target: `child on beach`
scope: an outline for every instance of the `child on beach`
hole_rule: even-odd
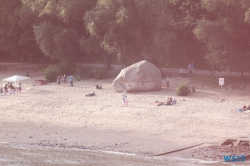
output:
[[[128,100],[126,91],[125,90],[122,96],[123,106],[128,106]]]

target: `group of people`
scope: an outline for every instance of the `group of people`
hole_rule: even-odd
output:
[[[0,87],[0,92],[1,94],[4,93],[6,94],[4,95],[8,94],[12,94],[14,90],[15,91],[18,90],[21,94],[21,82],[18,82],[18,87],[17,88],[12,85],[12,83],[6,83],[4,87],[2,87],[4,88]]]
[[[177,100],[176,99],[171,97],[167,97],[167,104],[165,105],[173,105],[177,103]]]
[[[194,72],[194,63],[192,60],[189,64],[188,62],[188,67],[189,75],[191,76]],[[187,76],[188,74],[186,70],[181,67],[180,72],[180,76],[183,77]]]
[[[177,100],[176,99],[171,97],[167,97],[167,102],[161,102],[157,101],[155,102],[157,106],[166,105],[166,106],[173,105],[177,103]]]
[[[61,83],[61,78],[62,80],[62,82],[66,84],[67,84],[67,76],[64,74],[63,78],[60,77],[62,76],[58,76],[57,79],[57,84],[60,85]],[[69,78],[70,86],[73,87],[73,76],[70,76]]]
[[[241,108],[239,108],[239,111],[249,111],[250,113],[250,104],[248,107],[245,105]]]

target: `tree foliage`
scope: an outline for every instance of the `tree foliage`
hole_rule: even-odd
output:
[[[59,59],[62,63],[71,62],[75,60],[76,56],[80,55],[79,42],[80,38],[85,35],[85,31],[83,19],[83,16],[87,10],[89,10],[95,3],[95,1],[81,0],[70,0],[72,1],[64,0],[42,0],[38,1],[28,0],[22,0],[24,6],[30,9],[33,14],[35,14],[38,20],[34,26],[34,30],[35,38],[40,49],[44,54],[44,55],[54,59]]]
[[[99,0],[96,7],[92,10],[87,12],[85,16],[86,27],[92,38],[99,38],[101,47],[109,54],[116,54],[119,60],[127,63],[131,63],[143,59],[155,62],[162,60],[163,57],[166,56],[169,49],[175,36],[172,26],[173,20],[172,14],[168,8],[168,1],[156,1],[146,0],[142,1],[136,0]]]
[[[242,72],[246,70],[250,69],[248,62],[250,60],[249,51],[250,29],[249,25],[250,21],[250,0],[129,0],[38,0],[0,0],[1,5],[0,10],[1,14],[0,19],[0,48],[1,56],[6,55],[12,55],[15,59],[25,52],[32,59],[41,54],[54,59],[58,59],[63,63],[71,63],[81,56],[85,57],[89,56],[93,56],[104,60],[108,67],[113,59],[128,64],[144,59],[159,65],[164,64],[168,61],[175,59],[182,61],[201,61],[203,56],[212,68],[219,68],[227,70],[238,70]]]
[[[212,67],[230,70],[235,69],[242,72],[250,67],[248,62],[250,59],[249,52],[250,54],[250,46],[249,48],[250,40],[250,24],[246,21],[248,20],[247,13],[249,6],[245,1],[236,1],[214,0],[208,1],[202,0],[202,7],[209,12],[213,13],[215,17],[211,19],[204,18],[204,19],[198,21],[198,25],[195,27],[194,32],[197,38],[205,43],[207,47],[208,53],[205,59],[209,62]]]

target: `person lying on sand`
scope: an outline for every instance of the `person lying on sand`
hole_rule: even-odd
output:
[[[91,92],[93,93],[90,93],[84,96],[87,96],[85,97],[95,96],[95,92]]]
[[[97,85],[99,84],[95,85],[95,89],[102,89],[102,85],[101,84]]]
[[[161,106],[165,104],[164,102],[155,101],[155,105],[157,106]]]
[[[247,109],[246,105],[243,106],[243,111],[246,111]]]

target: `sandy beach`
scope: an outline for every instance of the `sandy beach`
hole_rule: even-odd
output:
[[[146,92],[133,92],[127,94],[129,102],[129,107],[122,107],[122,94],[114,91],[111,85],[113,79],[98,80],[90,79],[84,79],[80,81],[74,81],[74,87],[70,87],[69,84],[64,84],[58,85],[54,82],[43,86],[32,86],[34,80],[45,79],[42,72],[37,71],[30,74],[31,82],[23,82],[21,93],[0,96],[0,125],[1,129],[0,136],[0,142],[32,144],[35,145],[65,147],[74,147],[86,149],[112,151],[132,153],[151,156],[179,148],[201,143],[210,144],[217,144],[229,137],[244,136],[249,136],[250,126],[248,125],[249,121],[250,113],[243,112],[239,112],[237,108],[250,104],[250,99],[249,94],[250,90],[247,85],[243,90],[236,90],[224,89],[221,91],[219,86],[212,88],[202,85],[196,85],[196,92],[186,97],[182,97],[176,96],[175,91],[178,84],[189,81],[189,79],[176,76],[171,78],[170,89],[166,89],[163,79],[163,86],[160,91]],[[167,96],[177,98],[177,104],[170,106],[155,106],[154,100],[166,101]],[[2,79],[16,74],[23,75],[24,70],[0,70],[0,79]],[[175,153],[174,156],[190,157],[190,153]],[[102,84],[103,89],[99,90],[94,90],[94,84]],[[89,97],[84,96],[91,92],[95,92],[97,96]]]

